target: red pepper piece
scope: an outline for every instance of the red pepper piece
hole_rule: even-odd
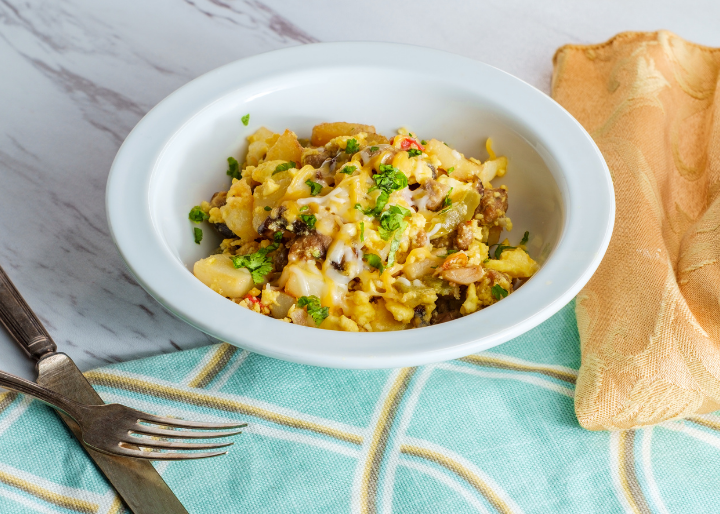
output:
[[[406,150],[410,149],[411,146],[415,146],[415,148],[419,150],[424,152],[426,150],[425,149],[417,140],[413,138],[405,137],[401,143],[400,146],[402,150]]]

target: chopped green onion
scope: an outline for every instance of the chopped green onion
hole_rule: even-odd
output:
[[[313,296],[303,296],[298,299],[297,305],[302,308],[305,307],[309,316],[311,316],[315,322],[316,326],[318,326],[329,316],[329,308],[321,306],[320,300],[317,296],[311,295]]]
[[[228,170],[226,172],[227,175],[234,179],[240,180],[241,174],[239,168],[239,164],[236,159],[232,157],[228,157],[227,159],[229,166]]]
[[[200,206],[194,206],[189,213],[189,219],[195,223],[199,223],[205,220],[209,219],[209,215],[202,210]]]
[[[501,300],[500,299],[508,296],[508,291],[498,284],[495,284],[491,289],[492,296],[497,300]]]
[[[359,145],[356,139],[352,138],[352,139],[347,140],[345,151],[345,153],[351,155],[359,151]]]
[[[296,168],[296,163],[291,161],[284,163],[277,166],[273,172],[272,175],[291,169]]]
[[[305,183],[310,188],[310,192],[311,196],[315,196],[319,194],[321,191],[323,187],[322,185],[309,179],[305,181]]]

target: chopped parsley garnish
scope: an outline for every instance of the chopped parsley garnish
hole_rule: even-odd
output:
[[[264,278],[273,268],[272,258],[267,255],[279,248],[279,243],[276,242],[251,254],[240,256],[230,256],[234,267],[237,269],[243,267],[249,270],[251,274],[254,283],[258,284],[263,282]]]
[[[440,212],[440,214],[447,212],[451,207],[452,205],[452,201],[450,197],[451,192],[452,194],[453,187],[450,188],[450,189],[443,200],[442,205],[442,209]]]
[[[408,133],[409,136],[414,138],[415,137],[413,133]]]
[[[356,139],[353,138],[348,140],[346,145],[345,152],[347,154],[351,155],[359,151],[359,145]]]
[[[266,211],[270,211],[273,209],[269,206],[265,206],[264,209]]]
[[[201,228],[194,227],[193,230],[194,236],[194,240],[196,244],[200,244],[202,240],[203,236],[203,232]]]
[[[296,168],[296,163],[291,161],[281,164],[279,164],[273,172],[272,175],[291,169]]]
[[[195,223],[199,223],[205,220],[209,219],[209,215],[202,210],[200,206],[194,206],[189,213],[189,219]]]
[[[523,246],[523,245],[527,244],[527,243],[529,239],[529,231],[526,231],[523,236],[519,244],[519,246]]]
[[[422,153],[423,152],[417,149],[410,149],[407,151],[410,158],[411,157],[420,156]]]
[[[516,249],[517,247],[506,245],[499,244],[495,250],[494,254],[495,260],[500,259],[503,251]],[[526,244],[529,239],[529,231],[526,231],[523,236],[518,246],[522,246]]]
[[[391,165],[381,164],[379,167],[379,172],[372,177],[376,184],[376,185],[370,188],[369,192],[376,189],[379,189],[388,193],[405,188],[408,184],[408,178],[399,169]]]
[[[273,236],[273,238],[274,242],[278,243],[282,241],[283,233],[282,231],[276,231]]]
[[[250,114],[249,113],[243,116],[242,116],[241,120],[244,126],[247,126],[249,122],[250,116]]]
[[[317,296],[311,295],[313,296],[303,296],[298,299],[297,305],[302,308],[305,307],[309,316],[311,316],[315,322],[317,327],[321,324],[323,320],[327,318],[329,314],[329,308],[321,306],[320,300]]]
[[[315,215],[313,214],[309,214],[311,215],[300,215],[299,218],[307,225],[310,230],[314,229],[317,219]]]
[[[384,270],[384,265],[383,267],[382,261],[378,255],[372,254],[364,254],[363,259],[367,261],[368,265],[379,270],[380,274],[382,274]]]
[[[515,249],[516,247],[505,245],[498,245],[496,249],[495,248],[494,256],[496,260],[501,258],[502,251]]]
[[[363,242],[364,242],[364,222],[360,222],[360,241]]]
[[[446,254],[446,255],[450,255],[458,252],[460,250],[454,249],[447,249]]]
[[[309,179],[305,181],[305,183],[310,188],[310,192],[311,196],[315,196],[319,194],[321,191],[323,187],[322,185]]]
[[[226,172],[227,175],[234,179],[240,180],[241,174],[239,168],[239,164],[236,159],[232,157],[228,157],[227,159],[229,166],[228,170]]]
[[[402,231],[398,230],[395,235],[391,243],[390,248],[388,255],[388,261],[387,266],[390,267],[394,265],[395,261],[395,255],[400,245],[401,241],[401,237]]]
[[[395,205],[391,205],[387,211],[383,212],[380,218],[380,225],[378,228],[379,235],[384,240],[388,240],[392,235],[392,241],[390,246],[390,250],[388,254],[388,267],[395,263],[395,255],[398,249],[402,239],[402,235],[408,225],[404,218],[412,215],[411,210]]]
[[[310,206],[305,205],[305,206],[300,207],[299,211],[304,211],[310,208],[308,207]]]
[[[450,167],[447,171],[448,176],[449,175],[453,172],[455,168],[454,167]]]
[[[497,300],[499,300],[503,298],[508,296],[508,291],[498,284],[496,284],[492,286],[491,291],[492,296]]]
[[[404,230],[407,226],[407,222],[404,221],[404,217],[411,216],[411,211],[405,208],[395,205],[391,205],[388,210],[382,213],[380,219],[380,225],[378,229],[379,234],[382,239],[387,241],[393,234],[396,230],[400,229]]]
[[[349,165],[351,166],[345,166],[340,172],[344,174],[351,175],[357,170],[357,167],[353,165]]]
[[[399,169],[389,165],[381,164],[379,167],[379,172],[372,177],[376,184],[367,191],[370,192],[380,188],[381,192],[377,197],[375,207],[365,210],[358,204],[354,205],[356,209],[362,210],[364,214],[377,217],[382,212],[388,201],[390,193],[407,187],[407,178]]]
[[[450,197],[451,192],[452,194],[453,188],[454,187],[451,187],[444,199],[442,205],[444,207],[448,207],[452,205],[452,201]]]
[[[374,153],[375,152],[379,150],[379,147],[377,146],[371,146],[370,149],[370,151]]]
[[[429,143],[425,140],[421,140],[421,143],[423,146],[428,144]]]

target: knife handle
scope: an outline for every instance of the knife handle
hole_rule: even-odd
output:
[[[12,336],[29,356],[37,361],[45,354],[56,351],[57,347],[52,339],[36,315],[22,297],[4,270],[0,266],[0,321]]]

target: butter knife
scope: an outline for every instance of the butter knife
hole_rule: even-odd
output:
[[[29,357],[37,362],[38,383],[78,402],[95,405],[104,403],[67,354],[57,352],[56,345],[44,327],[14,286],[4,270],[0,266],[0,321]],[[126,506],[135,514],[189,514],[149,461],[102,454],[83,445],[79,427],[72,419],[63,414],[58,413],[102,472],[125,502]]]

